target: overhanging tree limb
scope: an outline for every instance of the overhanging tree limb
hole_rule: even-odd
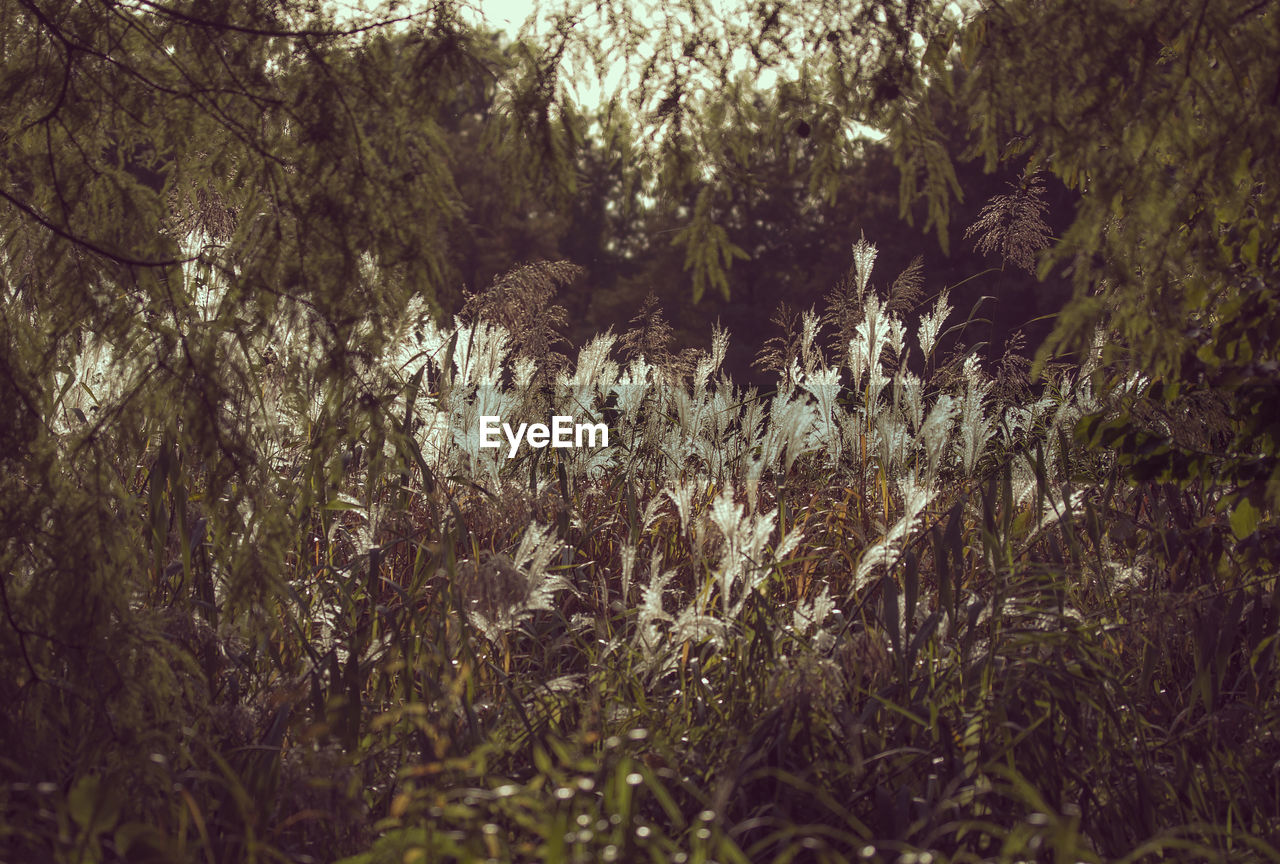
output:
[[[49,231],[79,247],[92,252],[116,263],[141,268],[164,268],[184,265],[199,259],[199,255],[164,259],[149,259],[137,258],[112,250],[63,228],[44,217],[29,205],[0,188],[0,196]]]

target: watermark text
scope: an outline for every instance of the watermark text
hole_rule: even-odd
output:
[[[574,423],[574,418],[566,415],[557,415],[552,418],[551,426],[539,423],[530,424],[522,423],[514,431],[510,424],[501,422],[501,418],[494,416],[481,416],[480,421],[480,447],[485,448],[496,448],[503,445],[498,433],[503,433],[509,446],[508,458],[514,458],[522,440],[532,447],[539,449],[549,446],[556,448],[582,448],[585,432],[588,447],[609,447],[609,430],[605,423]],[[601,442],[597,445],[597,434]]]

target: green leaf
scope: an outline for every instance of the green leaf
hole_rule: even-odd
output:
[[[1261,514],[1248,497],[1242,497],[1233,509],[1229,520],[1232,531],[1236,538],[1242,540],[1252,536],[1258,528]]]
[[[327,511],[362,511],[366,509],[363,503],[344,493],[338,493],[333,500],[326,503],[323,509]]]
[[[76,824],[86,830],[94,821],[96,802],[98,797],[99,781],[96,776],[84,776],[78,780],[71,790],[67,798],[68,810]]]
[[[110,787],[104,787],[97,775],[87,775],[80,778],[70,790],[67,800],[68,810],[72,818],[82,831],[92,836],[113,828],[119,818],[120,802],[118,791]]]
[[[171,860],[176,857],[175,852],[170,846],[165,833],[154,826],[141,822],[129,822],[117,828],[114,834],[114,843],[118,852],[130,861],[156,861]]]

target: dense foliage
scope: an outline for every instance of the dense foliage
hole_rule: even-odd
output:
[[[1122,376],[1138,371],[1151,379],[1150,402],[1131,408],[1107,428],[1095,424],[1094,441],[1116,447],[1140,474],[1195,488],[1202,495],[1225,493],[1237,537],[1254,539],[1260,510],[1280,504],[1280,416],[1275,415],[1277,376],[1276,288],[1280,246],[1276,223],[1280,96],[1280,24],[1275,3],[1205,2],[1193,3],[1102,3],[1083,21],[1073,3],[995,4],[973,23],[961,43],[972,68],[957,96],[970,106],[977,148],[990,164],[1011,153],[1024,153],[1084,192],[1074,223],[1041,266],[1069,262],[1077,292],[1046,349],[1085,347],[1102,327],[1108,364]],[[1166,415],[1154,428],[1143,411]]]
[[[627,3],[569,5],[511,40],[481,31],[451,2],[343,20],[309,2],[0,3],[0,807],[0,862],[571,860],[779,861],[1280,860],[1280,643],[1275,194],[1280,48],[1274,4],[1238,2],[985,2],[963,21],[942,2],[751,4],[723,16],[694,1],[646,25]],[[672,286],[694,299],[825,296],[819,308],[778,311],[780,334],[744,349],[768,383],[743,389],[724,370],[738,334],[717,327],[701,351],[677,343],[650,286],[670,302]],[[1076,286],[1033,370],[974,289],[1007,306],[1035,272]],[[481,416],[521,425],[564,415],[610,428],[607,448],[481,448]],[[986,268],[940,279],[930,238],[881,238],[887,166],[897,167],[896,209],[946,244],[957,216]],[[567,95],[580,70],[609,57],[629,63],[619,95],[588,112]],[[630,323],[572,346],[565,332],[621,307]],[[1004,176],[964,206],[972,156]],[[1045,204],[1055,181],[1077,194],[1068,221]]]

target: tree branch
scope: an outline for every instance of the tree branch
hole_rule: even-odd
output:
[[[31,206],[0,189],[0,196],[42,226],[68,241],[87,250],[124,265],[146,268],[163,268],[183,265],[198,260],[199,255],[179,258],[151,260],[135,258],[110,250],[75,234],[49,221]]]

